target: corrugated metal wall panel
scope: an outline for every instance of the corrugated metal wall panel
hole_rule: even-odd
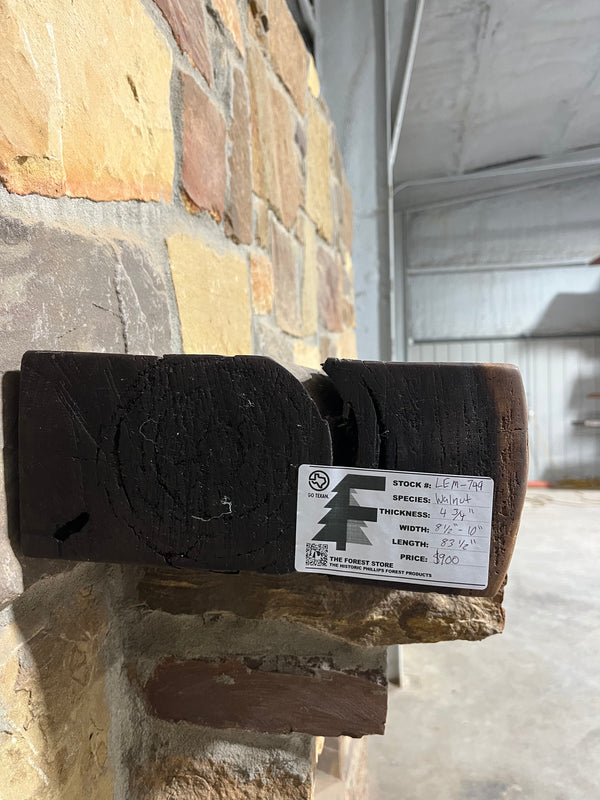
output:
[[[410,335],[415,341],[477,338],[482,336],[498,338],[522,335],[554,335],[599,333],[600,327],[600,266],[491,270],[483,268],[474,272],[447,271],[424,272],[412,271],[407,279]]]
[[[600,392],[600,338],[591,336],[535,340],[500,340],[456,342],[410,346],[408,356],[410,361],[428,361],[514,363],[522,372],[530,414],[530,479],[556,481],[567,479],[583,480],[600,477],[600,429],[573,425],[573,421],[600,417],[600,398],[590,398],[589,394]]]

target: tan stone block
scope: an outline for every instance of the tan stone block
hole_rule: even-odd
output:
[[[218,222],[222,218],[225,207],[225,196],[227,180],[226,161],[226,124],[221,112],[191,76],[183,74],[182,78],[183,94],[183,152],[182,177],[184,188],[190,198],[200,211],[208,211]]]
[[[243,41],[239,11],[235,0],[211,0],[213,6],[221,18],[225,26],[231,34],[241,55],[245,55],[245,50]]]
[[[268,248],[269,240],[269,224],[268,207],[267,203],[257,196],[253,196],[253,202],[255,225],[255,231],[254,236],[257,244],[264,249]]]
[[[306,211],[316,224],[319,232],[327,241],[331,241],[333,225],[330,189],[330,130],[328,122],[321,113],[316,103],[311,100],[308,105],[308,137],[306,167]]]
[[[111,800],[114,795],[112,767],[107,757],[108,737],[110,722],[105,696],[104,669],[101,652],[108,629],[106,609],[97,602],[90,585],[81,585],[72,573],[59,583],[35,587],[15,602],[21,636],[28,642],[10,653],[1,653],[4,664],[0,672],[0,703],[4,708],[3,729],[10,731],[9,735],[0,735],[0,790],[3,800],[61,800],[65,798],[93,797],[98,800]],[[96,569],[96,581],[102,580],[105,568],[100,568],[100,575]],[[38,595],[33,601],[29,595],[32,591]]]
[[[302,287],[302,306],[303,336],[310,336],[316,333],[318,328],[318,275],[316,253],[316,234],[313,224],[304,217],[299,227],[302,227],[304,242],[304,269]]]
[[[303,180],[299,156],[294,140],[294,127],[288,100],[270,79],[266,65],[257,47],[249,45],[247,62],[251,107],[253,183],[254,192],[271,205],[287,229],[291,228],[296,218],[298,208],[303,200]]]
[[[48,196],[66,195],[97,200],[171,200],[174,166],[174,154],[170,102],[171,52],[138,0],[125,0],[117,4],[86,0],[71,5],[58,0],[41,3],[1,0],[0,5],[3,45],[0,51],[0,95],[3,99],[0,120],[0,180],[8,190],[19,194],[36,193]]]
[[[314,60],[314,58],[309,53],[309,58],[308,75],[307,79],[308,87],[312,95],[316,99],[318,99],[320,95],[320,83]]]
[[[286,98],[278,88],[271,86],[271,105],[275,126],[275,144],[276,192],[277,202],[274,201],[279,217],[286,228],[291,229],[296,219],[299,207],[304,201],[304,184],[299,153],[296,146],[295,135],[295,126],[291,114],[289,103]]]
[[[253,308],[255,312],[260,315],[266,315],[270,314],[273,306],[274,288],[273,271],[271,263],[269,259],[266,255],[252,252],[250,256],[250,264]]]
[[[213,76],[210,53],[207,39],[204,3],[199,0],[155,0],[167,21],[180,48],[188,57],[192,65],[199,70],[209,85],[212,85]]]
[[[184,353],[213,353],[225,355],[249,354],[252,350],[250,296],[246,260],[229,250],[220,255],[202,240],[178,234],[170,237],[167,242],[182,331]]]
[[[306,105],[307,71],[307,52],[303,39],[293,18],[285,0],[269,0],[269,50],[272,64],[290,93],[296,105],[303,115]]]
[[[346,329],[340,336],[338,342],[338,350],[339,354],[338,357],[344,359],[357,359],[357,349],[356,334],[354,329]]]
[[[166,570],[147,571],[139,587],[140,598],[152,608],[161,609],[173,614],[203,614],[209,612],[229,612],[246,619],[282,620],[335,636],[363,647],[460,639],[479,640],[503,631],[504,611],[502,607],[502,591],[492,598],[450,595],[433,592],[414,592],[374,584],[369,581],[356,582],[332,581],[326,576],[295,573],[279,576],[251,574],[226,575],[192,572],[174,574]]]
[[[270,228],[270,248],[274,277],[274,294],[276,319],[279,326],[286,332],[298,337],[302,336],[302,319],[298,286],[301,258],[301,249],[294,237],[289,234],[276,222],[272,221]]]
[[[318,306],[320,323],[328,330],[334,332],[341,332],[343,328],[342,317],[342,270],[338,259],[333,256],[329,251],[322,247],[318,247],[317,252],[318,276]]]
[[[249,0],[248,5],[248,13],[247,17],[248,29],[251,35],[264,51],[268,49],[268,34],[269,24],[266,6],[266,0]]]
[[[308,344],[303,341],[297,341],[294,345],[293,357],[294,363],[315,369],[320,369],[321,364],[320,351],[316,345]]]
[[[169,756],[159,759],[155,758],[134,770],[131,800],[199,800],[204,797],[208,800],[313,800],[313,784],[309,775],[301,776],[285,768],[285,764],[274,763],[273,769],[266,769],[256,776],[248,777],[247,770],[236,770],[235,766],[221,763],[209,757]]]
[[[238,242],[249,244],[253,241],[252,200],[252,180],[248,134],[250,123],[248,97],[243,73],[236,69],[234,75],[233,116],[229,132],[230,152],[228,160],[229,174],[229,195],[226,208],[225,223],[226,234]]]

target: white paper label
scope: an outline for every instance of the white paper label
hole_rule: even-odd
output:
[[[369,579],[458,588],[486,589],[488,578],[493,492],[492,478],[308,465],[299,467],[295,566],[298,571],[350,576]]]

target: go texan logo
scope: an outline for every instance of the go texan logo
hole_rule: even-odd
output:
[[[359,505],[355,497],[355,490],[385,491],[386,485],[386,478],[382,476],[347,474],[332,490],[334,497],[324,506],[331,510],[318,522],[325,527],[311,540],[316,541],[335,541],[337,550],[345,551],[348,542],[354,544],[373,545],[363,531],[366,522],[377,522],[377,508]]]

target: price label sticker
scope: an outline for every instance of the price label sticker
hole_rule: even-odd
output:
[[[296,571],[350,576],[360,578],[454,588],[486,589],[488,580],[494,483],[490,477],[483,477],[308,465],[299,467],[295,562]]]

